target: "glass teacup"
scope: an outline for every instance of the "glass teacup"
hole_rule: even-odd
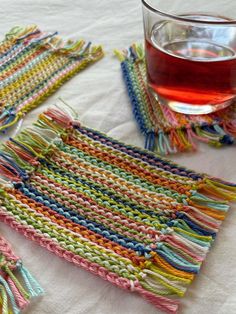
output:
[[[236,94],[236,20],[233,19],[236,14],[236,1],[231,3],[229,8],[223,0],[210,1],[206,0],[190,1],[176,0],[142,0],[143,7],[146,53],[147,78],[149,89],[162,104],[167,105],[175,111],[187,114],[207,114],[226,107],[232,103]]]

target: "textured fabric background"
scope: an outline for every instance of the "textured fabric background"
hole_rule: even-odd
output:
[[[82,37],[95,43],[102,43],[106,52],[106,57],[65,84],[61,89],[38,108],[26,116],[23,126],[30,125],[41,111],[61,97],[79,112],[80,120],[87,125],[108,133],[109,135],[126,142],[142,146],[143,140],[134,121],[122,79],[119,63],[112,53],[114,48],[123,48],[129,46],[131,42],[141,41],[143,36],[141,6],[139,0],[89,0],[33,0],[1,0],[0,13],[0,29],[1,37],[14,25],[37,23],[42,30],[58,30],[63,37],[76,39]],[[13,245],[14,249],[23,259],[26,265],[37,278],[45,289],[46,293],[43,298],[33,303],[25,312],[31,314],[58,314],[62,313],[77,314],[153,314],[158,312],[153,306],[147,303],[137,295],[124,292],[99,278],[72,265],[26,239],[1,223],[1,232]],[[236,314],[236,308],[236,206],[234,205],[222,227],[211,252],[203,266],[200,274],[190,288],[183,300],[182,313],[193,314]],[[218,150],[202,145],[197,154],[188,154],[172,157],[177,161],[198,171],[206,172],[236,182],[235,147]],[[235,0],[227,0],[224,5],[230,5]],[[1,142],[8,137],[3,136]],[[192,0],[193,7],[196,2]]]

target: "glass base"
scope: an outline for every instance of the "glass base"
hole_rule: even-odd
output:
[[[212,105],[212,104],[201,105],[184,103],[167,99],[164,98],[159,96],[154,92],[150,89],[151,93],[161,104],[166,105],[171,109],[176,112],[186,114],[195,115],[199,115],[208,114],[225,108],[232,104],[233,100],[233,99],[217,104]]]

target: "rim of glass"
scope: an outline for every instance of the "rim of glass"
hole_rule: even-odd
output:
[[[160,15],[168,17],[176,20],[202,24],[228,25],[236,25],[236,20],[232,19],[226,21],[226,20],[219,21],[214,20],[216,21],[209,20],[209,21],[202,19],[193,19],[185,17],[180,15],[176,15],[165,12],[162,11],[157,9],[146,1],[147,0],[141,0],[143,5],[150,10],[155,13],[157,13]],[[222,17],[223,19],[223,16]]]

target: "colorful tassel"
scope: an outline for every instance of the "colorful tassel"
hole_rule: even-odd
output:
[[[146,71],[144,55],[144,50],[142,46],[137,44],[133,44],[130,49],[121,51],[115,49],[114,53],[121,62],[121,67],[124,79],[133,110],[134,116],[145,139],[145,148],[163,155],[186,151],[196,151],[196,140],[203,142],[215,147],[220,147],[224,145],[231,145],[235,142],[236,132],[236,106],[234,105],[209,115],[186,115],[174,112],[169,108],[160,104],[148,90],[146,82]]]
[[[77,120],[76,114],[71,108],[65,106],[51,108],[39,116],[36,123],[5,143],[0,154],[1,200],[0,220],[59,256],[107,280],[121,288],[137,293],[163,311],[170,313],[177,313],[179,302],[178,298],[184,296],[187,288],[199,271],[209,249],[229,208],[228,200],[236,199],[236,185],[185,168],[153,153],[122,143],[99,132],[81,125]],[[2,288],[2,304],[5,309],[7,300],[6,293],[11,301],[11,307],[16,312],[18,307],[26,305],[29,296],[40,295],[42,291],[36,280],[30,275],[20,261],[15,264],[25,284],[27,292],[23,290],[8,267],[4,270],[8,277],[8,287],[3,281]],[[190,141],[182,130],[175,130],[172,134],[172,142],[165,133],[159,132],[159,149],[162,153],[171,152],[181,138],[181,145],[190,145]],[[19,292],[21,296],[14,301],[9,290]],[[132,50],[132,56],[138,59],[142,57],[141,51]],[[150,133],[146,146],[154,145],[153,133]],[[216,131],[223,134],[223,130],[204,129],[215,136]]]
[[[11,313],[16,314],[20,313],[29,303],[30,298],[39,296],[44,292],[38,282],[33,277],[27,269],[23,266],[21,260],[13,252],[9,244],[5,240],[4,238],[0,236],[0,262],[1,266],[0,271],[0,295],[1,313],[7,314]],[[31,286],[29,286],[29,282],[33,282],[35,286],[35,290],[32,291]],[[5,192],[0,191],[4,196]],[[18,278],[22,279],[20,282]]]
[[[3,131],[12,126],[17,122],[24,118],[25,114],[37,106],[46,98],[60,87],[64,83],[73,76],[88,66],[103,57],[103,52],[101,46],[97,46],[91,47],[91,43],[86,44],[83,40],[64,42],[61,38],[57,36],[57,32],[51,33],[45,33],[39,30],[37,26],[33,25],[24,28],[20,27],[14,27],[9,33],[5,35],[5,39],[0,43],[0,76],[1,80],[0,91],[0,131]]]

